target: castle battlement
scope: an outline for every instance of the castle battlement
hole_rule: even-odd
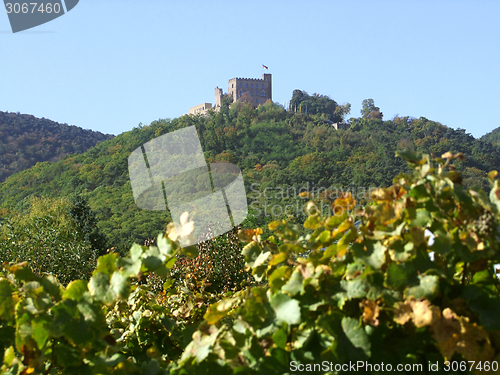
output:
[[[237,77],[229,80],[230,81],[236,80],[253,81],[263,81],[266,79],[262,78],[245,78]]]

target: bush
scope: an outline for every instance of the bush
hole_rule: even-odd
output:
[[[439,364],[439,373],[446,373],[445,360],[471,365],[471,361],[494,370],[500,360],[500,285],[494,266],[500,262],[500,229],[499,225],[500,191],[495,171],[489,174],[493,187],[489,197],[482,191],[464,189],[451,161],[463,156],[447,154],[433,161],[427,156],[404,154],[415,174],[397,176],[393,186],[375,191],[370,205],[362,212],[354,212],[355,202],[351,195],[340,198],[333,204],[344,207],[331,217],[321,217],[315,204],[310,201],[307,207],[309,216],[303,225],[314,232],[305,237],[284,221],[273,222],[269,226],[284,243],[278,247],[274,242],[242,237],[248,243],[242,250],[255,278],[267,280],[268,285],[251,288],[211,305],[172,374],[209,373],[281,374],[313,369],[312,364],[327,363],[322,372],[335,373],[334,366],[351,362],[382,364],[396,369],[398,364],[410,366],[411,372],[429,371],[428,363]],[[424,233],[427,228],[436,236],[432,245]],[[362,221],[358,231],[354,224],[358,214]],[[296,256],[306,250],[311,254],[306,259]],[[357,368],[368,373],[384,373],[367,368]]]
[[[243,255],[241,253],[241,245],[237,235],[237,229],[233,228],[232,230],[212,239],[214,227],[212,226],[205,233],[206,240],[197,245],[197,254],[194,258],[184,255],[179,256],[170,273],[169,278],[175,281],[173,285],[177,288],[184,287],[194,292],[211,293],[217,294],[232,291],[237,291],[254,282],[249,271],[245,271],[245,263]],[[160,291],[164,288],[160,278],[150,275],[148,280],[154,290]],[[145,245],[155,244],[150,240],[146,240]]]
[[[38,276],[44,273],[52,273],[61,283],[66,284],[75,279],[88,279],[95,267],[97,258],[102,249],[95,249],[92,234],[89,239],[87,231],[91,231],[90,222],[86,227],[82,227],[74,218],[76,214],[75,206],[68,199],[34,198],[28,202],[28,206],[25,210],[11,218],[8,225],[3,225],[0,229],[0,235],[4,242],[0,242],[1,250],[0,256],[2,261],[15,262],[27,261]]]

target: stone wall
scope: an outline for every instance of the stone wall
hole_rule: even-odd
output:
[[[228,85],[228,94],[233,97],[233,103],[239,99],[246,93],[251,100],[254,106],[264,104],[268,100],[272,100],[272,78],[271,74],[263,74],[262,79],[244,78],[234,78],[229,80]]]

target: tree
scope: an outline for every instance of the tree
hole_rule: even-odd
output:
[[[71,206],[69,209],[69,213],[82,233],[83,239],[91,244],[92,248],[97,251],[99,256],[106,254],[107,242],[106,238],[97,225],[97,219],[94,212],[91,209],[86,199],[80,195],[76,195],[71,198]]]
[[[31,267],[36,274],[50,273],[57,277],[64,285],[76,279],[88,279],[95,266],[97,258],[99,254],[93,244],[99,244],[99,237],[91,228],[97,224],[91,217],[91,213],[83,203],[78,205],[86,215],[80,222],[76,221],[70,212],[74,207],[68,199],[38,198],[33,197],[29,201],[29,206],[21,212],[13,216],[8,225],[0,226],[0,237],[4,239],[5,243],[2,248],[0,261],[29,261]],[[88,220],[86,225],[82,225],[83,220]]]
[[[312,115],[321,115],[334,122],[338,122],[342,121],[344,115],[350,112],[350,105],[348,104],[341,106],[338,105],[336,101],[327,96],[315,93],[311,96],[307,94],[307,92],[296,89],[293,92],[290,103],[293,110],[297,109],[297,111],[306,112]]]
[[[295,89],[292,94],[292,97],[290,101],[290,105],[292,108],[292,109],[299,106],[302,101],[308,97],[308,96],[307,92],[297,89]]]
[[[370,98],[371,99],[367,99],[363,100],[362,105],[361,114],[363,118],[375,118],[382,119],[384,113],[380,112],[380,108],[375,106],[374,104],[374,100]]]

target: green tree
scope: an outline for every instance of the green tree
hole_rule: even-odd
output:
[[[88,279],[96,263],[98,256],[102,251],[92,246],[99,244],[99,237],[93,229],[92,220],[88,221],[86,225],[82,225],[83,221],[77,222],[72,215],[75,207],[67,198],[39,198],[33,197],[28,202],[28,207],[11,218],[9,225],[5,225],[0,228],[0,237],[4,238],[3,248],[1,253],[2,261],[27,261],[36,274],[50,273],[56,276],[64,285],[75,279]]]
[[[107,241],[105,235],[100,230],[97,224],[97,219],[95,214],[91,209],[86,199],[80,195],[75,195],[70,199],[71,205],[69,208],[69,213],[83,237],[83,240],[89,243],[93,249],[97,251],[98,256],[105,255],[107,248]]]
[[[381,111],[380,113],[380,108],[375,106],[374,104],[374,100],[370,98],[371,99],[367,99],[363,100],[362,105],[361,114],[363,118],[375,118],[382,119],[383,115]]]

